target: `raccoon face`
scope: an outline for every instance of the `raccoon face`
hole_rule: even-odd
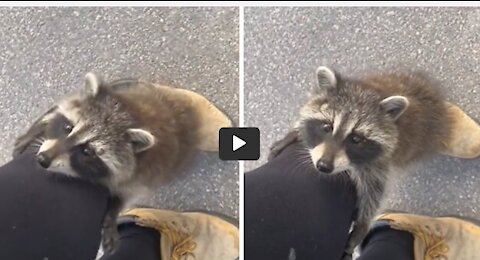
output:
[[[408,99],[402,96],[383,97],[360,81],[346,80],[342,79],[333,71],[325,67],[320,67],[317,71],[318,85],[311,100],[302,109],[300,118],[295,127],[299,133],[300,138],[310,152],[311,158],[315,166],[320,172],[328,174],[337,173],[351,170],[382,159],[389,158],[398,143],[398,130],[395,122],[408,107]]]
[[[105,180],[112,179],[116,182],[121,182],[131,178],[135,168],[136,155],[152,147],[155,143],[155,137],[145,129],[133,128],[134,122],[122,108],[121,103],[105,89],[101,86],[99,81],[91,74],[87,74],[87,88],[88,94],[82,97],[75,97],[65,100],[58,104],[57,108],[43,118],[42,122],[45,126],[43,140],[37,154],[37,159],[40,165],[50,171],[63,173],[72,176],[84,178],[91,180]]]

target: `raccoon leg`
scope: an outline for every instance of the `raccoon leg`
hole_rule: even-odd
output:
[[[383,178],[375,179],[369,179],[366,182],[365,178],[370,178],[367,176],[372,176],[373,171],[368,171],[365,173],[357,173],[360,175],[364,175],[363,178],[358,179],[357,185],[358,202],[357,211],[354,217],[354,224],[347,243],[342,260],[351,260],[355,249],[362,241],[368,233],[372,219],[374,218],[379,208],[385,189],[386,182]],[[381,170],[377,172],[378,176],[382,176],[382,172]]]
[[[117,228],[117,218],[123,205],[122,200],[117,196],[113,196],[109,199],[108,210],[103,223],[102,234],[102,247],[105,254],[112,254],[116,249],[118,245],[119,236]]]
[[[357,245],[359,245],[368,233],[371,219],[367,219],[360,219],[356,221],[355,222],[353,226],[352,232],[350,234],[348,242],[343,255],[342,260],[351,260],[355,249]]]
[[[38,138],[39,138],[43,135],[44,131],[45,125],[41,124],[36,124],[31,127],[27,133],[19,137],[15,140],[13,152],[12,154],[13,158],[14,158],[26,151],[29,146]]]
[[[268,158],[268,162],[269,161],[273,159],[279,155],[283,150],[286,147],[294,142],[298,139],[298,132],[296,131],[290,131],[284,138],[278,141],[277,141],[271,146],[270,151]]]

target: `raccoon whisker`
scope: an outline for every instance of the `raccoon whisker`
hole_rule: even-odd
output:
[[[41,145],[41,143],[37,142],[33,142],[35,143],[31,143],[30,146],[35,147],[40,147]]]
[[[31,144],[32,147],[36,147],[38,148],[42,145],[45,140],[44,138],[36,138]]]
[[[308,154],[306,149],[299,148],[301,149],[297,149],[296,152],[298,152],[299,157],[297,161],[296,160],[296,164],[294,167],[293,172],[295,172],[299,169],[303,167],[307,166],[312,163],[309,153]]]
[[[303,148],[299,149],[296,151],[300,154],[299,155],[310,158],[310,153],[307,149]]]
[[[297,170],[301,168],[303,161],[299,161],[296,165],[295,163],[294,169],[293,167],[292,171],[294,174],[298,171]]]
[[[323,118],[328,118],[328,115],[323,111],[318,112],[321,114]],[[333,116],[334,118],[335,116],[335,112]]]
[[[310,152],[304,147],[300,147],[296,149],[296,151],[300,157],[301,158],[306,158],[310,159]]]
[[[303,160],[299,162],[295,167],[293,171],[294,172],[298,172],[296,171],[304,167],[308,167],[308,165],[310,165],[312,163],[311,160]]]
[[[299,154],[299,161],[306,161],[311,163],[312,161],[310,155],[304,154]]]
[[[302,161],[311,157],[310,156],[309,154],[306,154],[300,151],[297,151],[297,155],[298,159],[297,161]]]
[[[42,143],[47,140],[43,137],[38,137],[32,142],[37,143]]]
[[[306,158],[310,158],[310,154],[309,150],[303,147],[301,147],[296,150],[296,151],[299,155],[300,156]]]
[[[42,137],[39,137],[35,139],[34,142],[42,143],[47,140],[45,139],[47,138]]]

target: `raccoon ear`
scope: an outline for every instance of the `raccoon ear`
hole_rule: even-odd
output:
[[[391,96],[384,99],[380,102],[380,106],[382,110],[384,112],[395,120],[397,120],[405,111],[408,107],[409,106],[409,102],[407,98],[403,96]]]
[[[318,87],[317,92],[319,87],[320,90],[327,90],[325,89],[335,88],[337,85],[337,76],[335,72],[331,69],[325,66],[319,66],[316,71]]]
[[[132,128],[127,130],[127,134],[128,134],[133,147],[135,153],[139,153],[148,149],[152,147],[155,143],[155,137],[149,132],[145,130],[136,128]]]
[[[100,78],[98,76],[91,72],[88,72],[85,77],[86,83],[85,88],[88,94],[88,95],[95,96],[98,94],[99,90],[100,87],[102,83]]]

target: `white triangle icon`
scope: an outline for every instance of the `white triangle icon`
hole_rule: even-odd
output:
[[[245,141],[234,135],[233,134],[233,138],[232,140],[233,144],[232,149],[233,147],[233,151],[235,151],[244,146],[246,143]]]

